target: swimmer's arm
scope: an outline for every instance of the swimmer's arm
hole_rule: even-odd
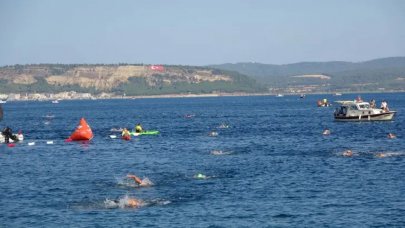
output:
[[[142,180],[138,177],[135,175],[128,174],[127,177],[132,179],[139,184],[143,183],[142,182]]]

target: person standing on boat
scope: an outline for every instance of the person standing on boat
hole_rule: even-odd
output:
[[[376,108],[376,104],[374,99],[373,98],[370,102],[370,108]]]
[[[384,100],[383,100],[381,104],[381,109],[386,112],[389,112],[389,110],[387,102]]]

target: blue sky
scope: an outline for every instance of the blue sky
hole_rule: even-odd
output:
[[[115,1],[91,0],[0,0],[0,65],[35,63],[138,63],[161,64],[199,65],[244,62],[253,62],[283,64],[306,61],[330,61],[337,60],[358,62],[382,57],[405,56],[405,0],[282,0],[277,1],[267,0],[119,0]]]

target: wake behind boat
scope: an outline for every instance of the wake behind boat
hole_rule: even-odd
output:
[[[381,109],[371,107],[369,102],[365,102],[363,101],[359,102],[355,101],[336,101],[337,104],[338,102],[341,106],[335,110],[334,117],[336,121],[383,121],[392,120],[396,113],[396,111],[388,111]]]

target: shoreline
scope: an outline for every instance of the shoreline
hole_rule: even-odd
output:
[[[112,99],[110,100],[119,99],[143,99],[166,98],[197,98],[220,97],[233,97],[262,96],[277,96],[277,93],[222,93],[200,94],[174,94],[152,95],[126,96],[109,96],[97,97],[97,95],[87,95],[82,98],[78,92],[76,97],[58,97],[53,94],[48,97],[35,98],[29,97],[24,97],[4,99],[2,100],[13,101],[52,101],[56,100],[60,101],[65,100],[105,100]],[[348,92],[338,92],[343,95],[348,94],[363,94],[368,93],[372,94],[391,93],[404,93],[405,91],[369,91],[355,92],[352,91]],[[335,96],[336,91],[332,93],[328,92],[317,92],[313,93],[302,93],[306,95],[330,95]],[[301,93],[281,93],[285,96],[300,96]],[[13,93],[9,95],[14,95]],[[335,97],[340,97],[340,95]]]

